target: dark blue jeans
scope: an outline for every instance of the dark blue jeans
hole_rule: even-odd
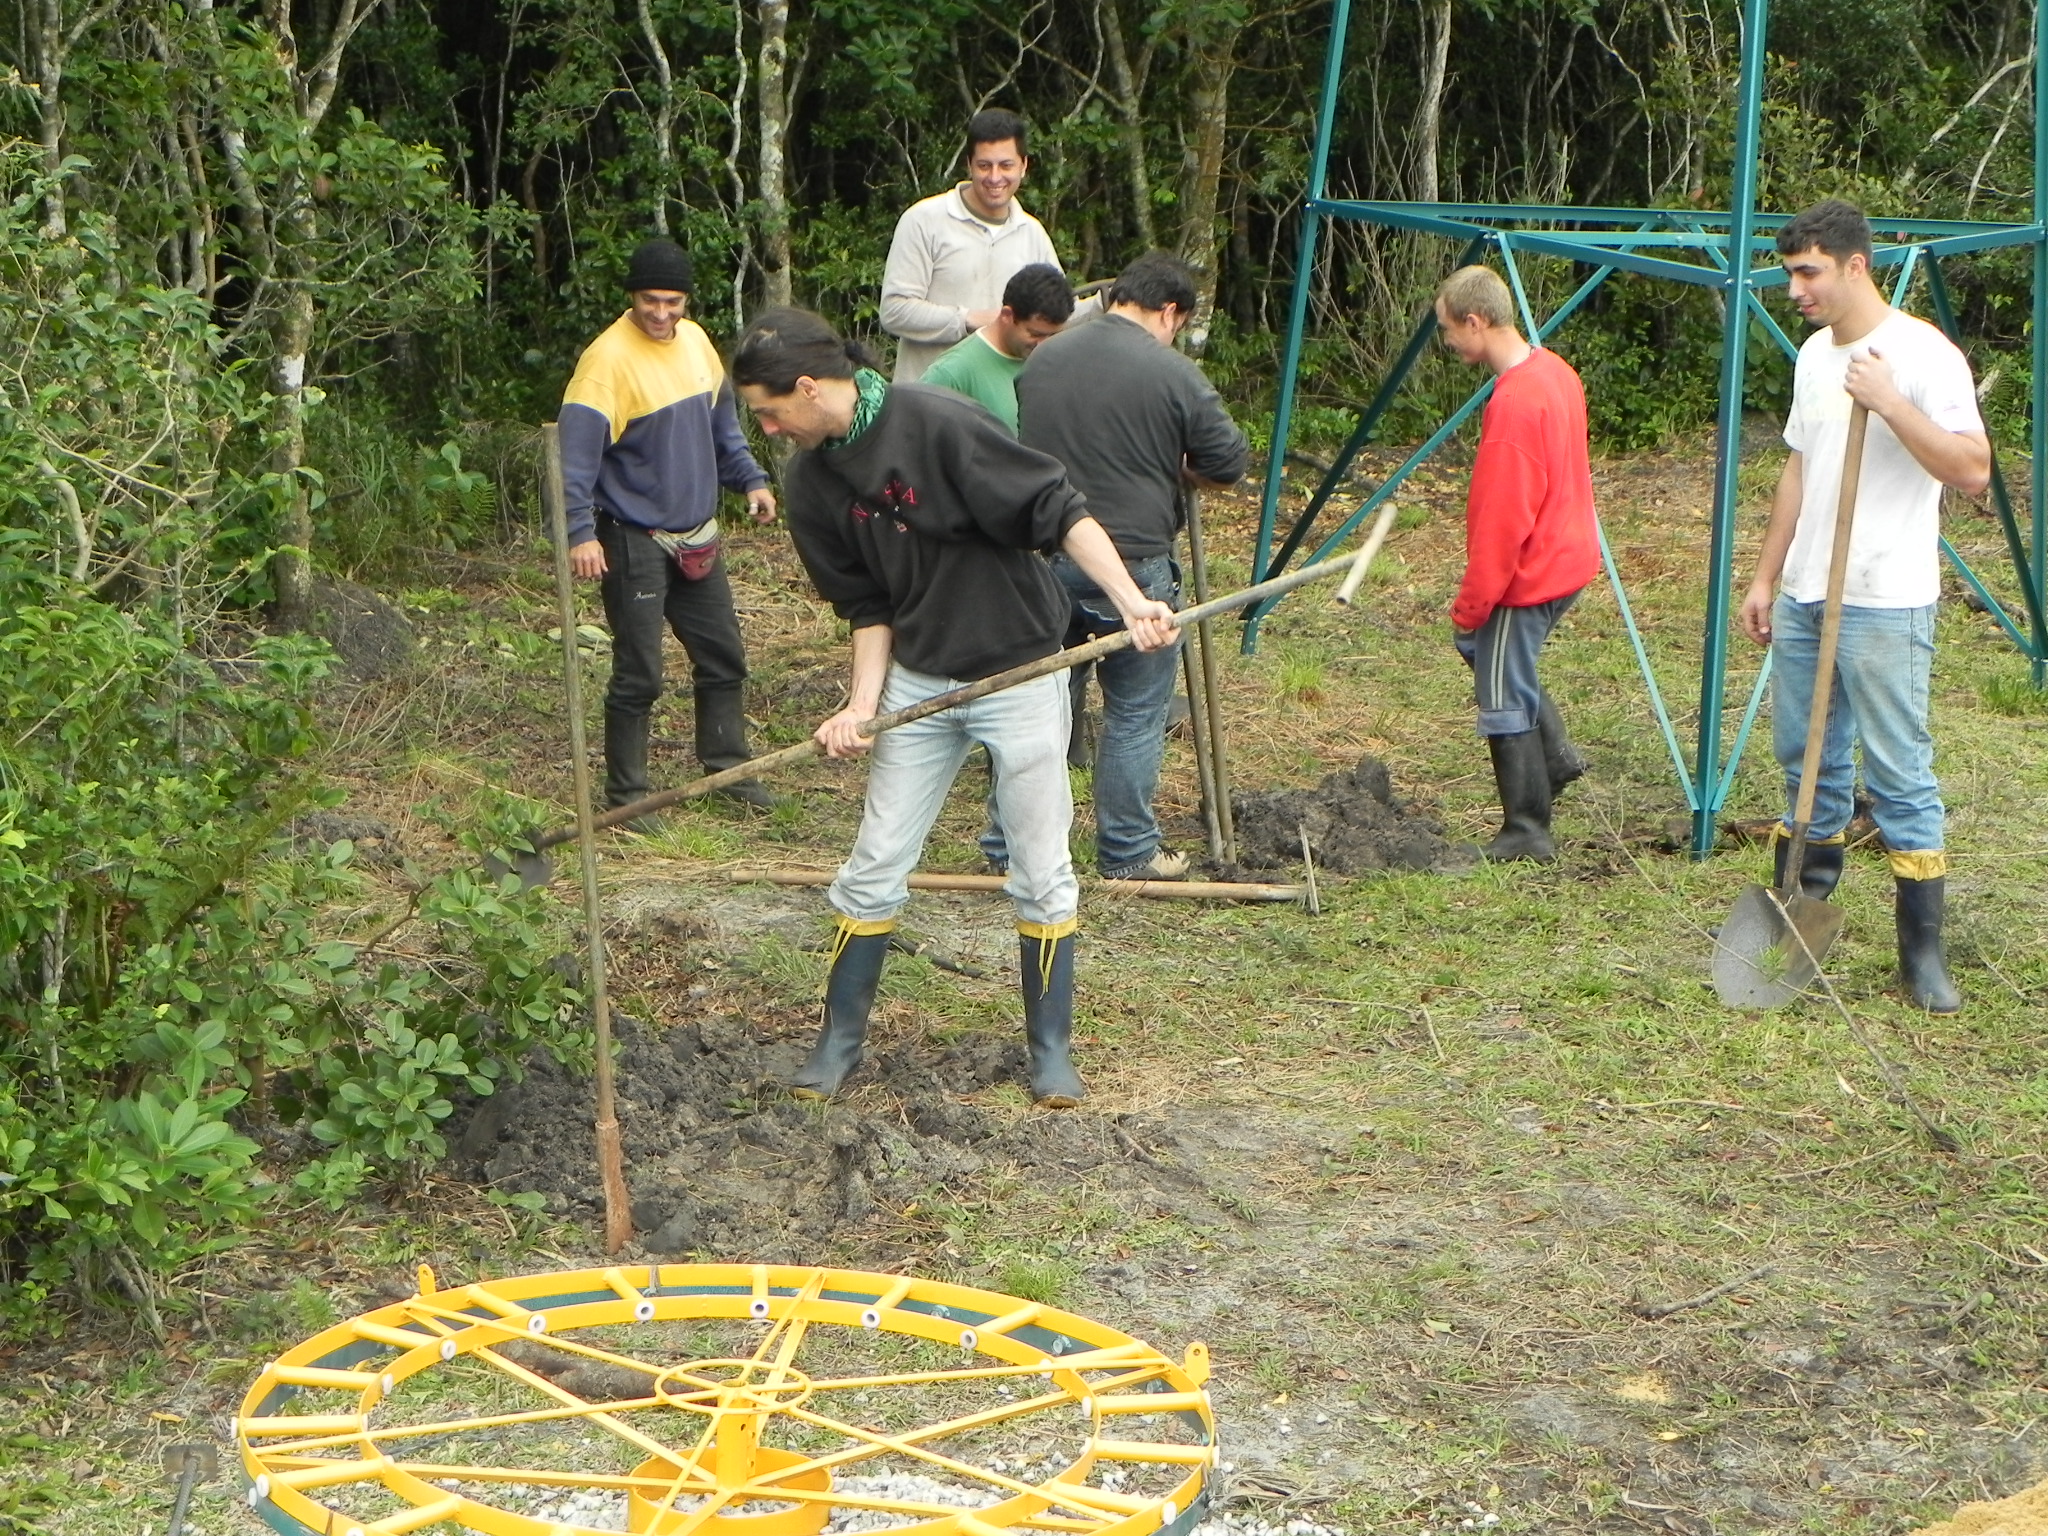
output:
[[[1121,877],[1150,862],[1162,841],[1152,805],[1162,758],[1166,718],[1179,668],[1179,640],[1172,646],[1149,653],[1127,648],[1094,663],[1105,702],[1093,778],[1098,870],[1104,877]],[[1125,628],[1113,603],[1071,558],[1057,553],[1048,562],[1072,598],[1073,606],[1064,643],[1068,648]],[[1180,570],[1171,556],[1159,556],[1125,563],[1131,578],[1145,596],[1179,607]],[[992,822],[980,841],[984,854],[999,866],[1007,858],[1002,830]]]

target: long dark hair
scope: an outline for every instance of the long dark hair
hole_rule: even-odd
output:
[[[820,314],[796,308],[777,308],[759,314],[743,331],[733,352],[731,375],[735,385],[759,387],[778,397],[794,392],[798,378],[851,380],[857,368],[877,368],[876,362],[860,343],[843,338]]]

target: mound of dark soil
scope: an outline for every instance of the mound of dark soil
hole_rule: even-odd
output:
[[[1305,828],[1317,868],[1341,875],[1355,875],[1390,869],[1424,870],[1461,868],[1477,857],[1469,847],[1447,841],[1441,823],[1407,809],[1394,796],[1386,764],[1367,754],[1351,769],[1326,776],[1315,788],[1233,796],[1232,804],[1241,870],[1247,873],[1299,872],[1302,857],[1301,836]]]
[[[400,608],[370,588],[343,579],[321,575],[314,580],[310,629],[333,647],[345,676],[357,682],[368,682],[403,672],[413,664],[417,650],[415,632]]]
[[[778,1086],[794,1070],[808,1041],[763,1040],[745,1023],[727,1020],[662,1029],[620,1019],[616,1092],[637,1241],[649,1255],[703,1252],[774,1262],[815,1262],[818,1240],[941,1188],[963,1195],[994,1171],[1039,1185],[1088,1184],[1129,1206],[1175,1213],[1208,1225],[1228,1218],[1207,1196],[1193,1157],[1168,1125],[1144,1116],[1113,1117],[1082,1111],[1017,1117],[965,1101],[965,1096],[1023,1076],[1023,1043],[978,1036],[942,1046],[914,1039],[874,1046],[843,1101],[823,1105],[795,1100]],[[501,1191],[541,1193],[556,1213],[594,1221],[600,1212],[589,1083],[541,1062],[521,1082],[463,1109],[449,1122],[452,1169]]]

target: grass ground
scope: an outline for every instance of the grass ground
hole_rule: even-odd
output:
[[[1889,885],[1879,854],[1853,856],[1832,972],[1842,1003],[1963,1150],[1935,1151],[1832,1009],[1815,1003],[1749,1016],[1721,1009],[1705,979],[1711,930],[1766,858],[1753,848],[1690,862],[1670,841],[1682,805],[1611,595],[1596,585],[1553,642],[1547,674],[1594,767],[1559,805],[1560,864],[1366,879],[1325,889],[1320,917],[1298,908],[1092,902],[1086,909],[1079,1053],[1096,1091],[1083,1115],[1146,1111],[1174,1124],[1223,1218],[1114,1206],[1077,1170],[1064,1182],[995,1173],[877,1213],[818,1259],[905,1263],[1061,1301],[1174,1351],[1206,1338],[1237,1492],[1361,1532],[1447,1530],[1495,1514],[1500,1530],[1889,1533],[2040,1477],[2048,1160],[2042,1146],[2048,710],[1987,618],[1951,602],[1941,618],[1934,715],[1953,846],[1951,954],[1968,1006],[1949,1020],[1912,1013],[1892,994]],[[102,1316],[72,1319],[62,1345],[0,1355],[10,1389],[0,1407],[0,1528],[89,1536],[161,1530],[169,1499],[153,1460],[161,1443],[221,1434],[255,1365],[288,1342],[391,1293],[423,1259],[453,1278],[589,1262],[595,1238],[443,1180],[391,1205],[292,1216],[177,1281],[159,1340]],[[1306,784],[1370,751],[1389,762],[1398,793],[1468,839],[1487,834],[1493,791],[1443,617],[1461,561],[1460,475],[1450,468],[1421,481],[1359,609],[1298,596],[1268,621],[1258,656],[1226,659],[1226,705],[1239,790]],[[408,683],[338,702],[355,814],[383,820],[423,863],[443,856],[422,804],[468,805],[489,784],[559,808],[566,790],[549,600],[538,558],[519,550],[505,565],[408,598],[434,660]],[[1683,451],[1597,466],[1605,522],[1686,740],[1699,650],[1709,466]],[[714,807],[674,816],[656,838],[608,845],[605,880],[615,895],[659,866],[715,898],[722,862],[834,863],[857,821],[859,770],[814,762],[786,776],[801,805],[766,819]],[[779,540],[753,538],[734,557],[756,659],[760,747],[792,741],[837,704],[844,649]],[[822,957],[779,938],[729,948],[688,936],[622,954],[623,1007],[674,1024],[714,1006],[801,1022],[817,994]],[[906,1032],[1012,1028],[1010,986],[898,959],[884,985],[883,1024]],[[1249,568],[1250,501],[1210,501],[1213,586],[1238,586]],[[911,920],[955,947],[1008,928],[1005,909],[964,900],[915,905]],[[971,869],[979,787],[954,796],[927,867]],[[1198,848],[1191,759],[1173,747],[1161,804],[1178,843]],[[1776,775],[1754,742],[1728,813],[1770,815]],[[195,1507],[204,1536],[253,1529],[220,1482]],[[1958,547],[1995,564],[1997,526],[1965,508],[1950,523]],[[1738,639],[1730,735],[1756,660]],[[991,1091],[994,1111],[1031,1114],[1015,1090]],[[665,734],[679,775],[688,726]],[[1645,1310],[1720,1290],[1656,1320]]]

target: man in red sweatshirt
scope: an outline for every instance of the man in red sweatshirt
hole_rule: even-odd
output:
[[[1578,374],[1552,352],[1530,344],[1516,327],[1512,295],[1502,278],[1486,267],[1468,266],[1454,273],[1440,286],[1435,305],[1441,337],[1461,362],[1490,369],[1497,378],[1485,411],[1468,494],[1466,571],[1451,610],[1457,648],[1475,671],[1479,731],[1487,740],[1504,815],[1502,830],[1482,851],[1488,860],[1554,861],[1550,806],[1556,793],[1586,770],[1537,674],[1538,656],[1552,629],[1598,570],[1599,558],[1587,443],[1587,414]]]

